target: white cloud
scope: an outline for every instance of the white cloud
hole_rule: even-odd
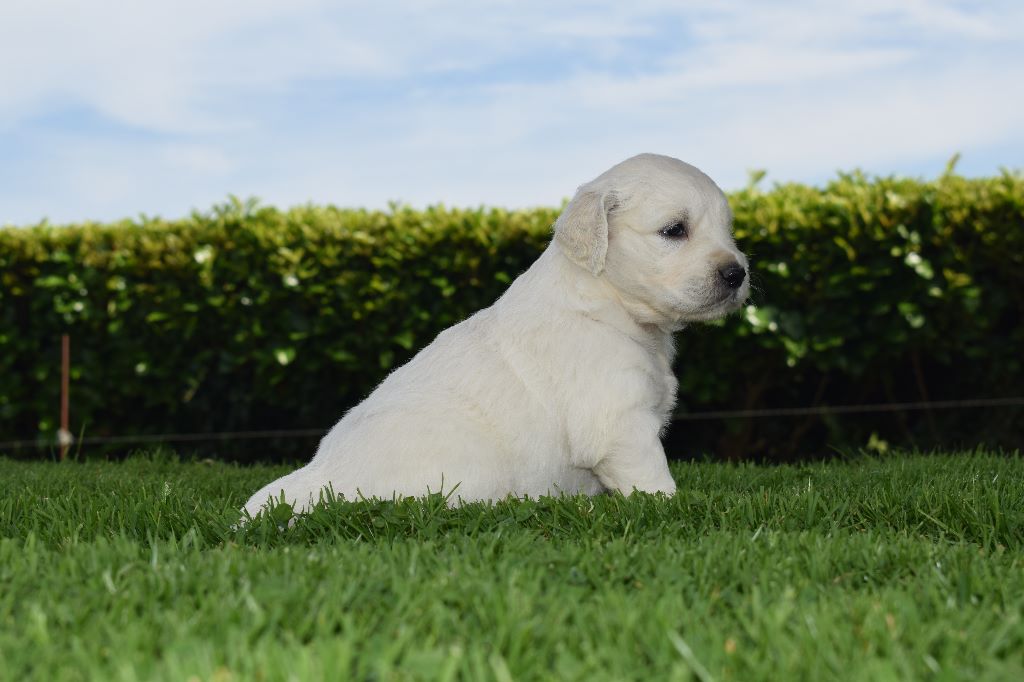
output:
[[[818,181],[836,169],[860,165],[881,173],[919,167],[958,152],[988,154],[992,165],[1018,163],[1009,150],[1024,148],[1019,81],[1024,81],[1024,11],[1012,2],[979,8],[937,0],[835,4],[813,0],[767,3],[728,0],[546,3],[541,1],[360,3],[191,0],[176,2],[8,0],[0,12],[0,65],[0,130],[0,167],[0,187],[0,223],[116,217],[143,212],[179,215],[236,193],[287,205],[308,200],[381,206],[390,198],[425,203],[532,205],[554,203],[609,164],[638,151],[670,152],[704,167],[726,187],[743,183],[748,167],[767,167],[774,178]]]

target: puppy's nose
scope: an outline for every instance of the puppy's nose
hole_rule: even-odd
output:
[[[721,277],[728,286],[733,289],[740,288],[746,277],[746,270],[736,262],[720,267],[718,271]]]

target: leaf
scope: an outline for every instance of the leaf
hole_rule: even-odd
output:
[[[289,365],[295,359],[296,351],[294,347],[283,347],[275,349],[273,353],[276,360],[280,365],[285,366]]]

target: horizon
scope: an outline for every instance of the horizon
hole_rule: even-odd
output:
[[[231,193],[205,206],[193,206],[179,215],[170,216],[144,211],[103,220],[82,219],[57,222],[44,217],[30,224],[0,223],[0,229],[30,228],[39,226],[68,227],[84,224],[112,224],[128,221],[138,222],[155,221],[174,222],[187,219],[194,214],[203,215],[233,203],[245,206],[249,204],[256,208],[272,208],[282,212],[305,208],[332,208],[344,211],[368,211],[388,214],[403,209],[419,211],[434,209],[474,211],[489,210],[523,211],[552,209],[560,211],[573,195],[568,194],[555,203],[512,206],[485,203],[471,204],[454,204],[440,201],[417,204],[391,199],[378,206],[365,206],[327,202],[310,201],[288,204],[276,204],[254,195],[242,196]],[[968,175],[959,171],[959,155],[953,155],[944,169],[930,177],[895,173],[869,173],[857,168],[837,170],[834,175],[817,182],[774,180],[762,168],[750,171],[747,183],[739,187],[721,189],[728,195],[753,187],[763,192],[769,192],[788,185],[800,185],[824,191],[829,184],[842,179],[844,175],[863,174],[868,181],[893,178],[927,183],[936,181],[946,174],[976,180],[1000,177],[1006,174],[1016,177],[1024,177],[1024,168],[1000,168],[989,174]]]

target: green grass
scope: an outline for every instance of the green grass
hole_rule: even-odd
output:
[[[143,457],[123,463],[28,463],[0,460],[0,680],[27,679],[413,679],[746,680],[1024,679],[1024,458],[976,453],[938,456],[908,455],[784,467],[681,464],[673,467],[681,489],[673,499],[646,496],[551,499],[449,508],[440,501],[334,503],[282,531],[270,517],[236,530],[237,510],[251,492],[284,470]]]

